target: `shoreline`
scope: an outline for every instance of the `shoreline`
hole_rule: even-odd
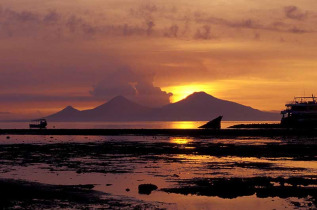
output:
[[[120,136],[124,135],[147,136],[190,136],[194,137],[205,136],[257,136],[261,137],[288,136],[317,136],[317,129],[300,129],[278,128],[274,129],[272,128],[266,129],[260,128],[258,129],[222,129],[218,130],[208,129],[0,129],[0,135],[89,135],[93,136],[97,135],[106,136]]]

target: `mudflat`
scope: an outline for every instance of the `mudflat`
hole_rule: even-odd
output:
[[[316,208],[317,188],[317,142],[315,137],[288,136],[284,137],[261,137],[239,136],[219,137],[165,136],[141,136],[130,135],[126,136],[70,135],[0,135],[0,180],[1,208],[95,208],[128,209],[132,208],[143,209],[168,209],[185,208],[189,209],[212,208],[230,208],[243,209],[255,207],[259,209],[276,208]]]

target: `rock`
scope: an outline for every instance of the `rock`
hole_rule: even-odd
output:
[[[298,202],[294,202],[296,201],[292,202],[291,203],[296,207],[300,207],[302,205]]]
[[[10,136],[7,136],[6,139],[10,139]]]
[[[138,186],[138,190],[139,194],[145,194],[150,195],[153,190],[157,190],[159,188],[155,185],[151,184],[141,184]]]
[[[126,192],[129,192],[131,190],[128,188],[126,188]]]

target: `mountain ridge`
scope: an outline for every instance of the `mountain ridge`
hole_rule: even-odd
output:
[[[279,120],[279,114],[262,111],[235,102],[219,99],[204,92],[195,92],[184,99],[175,103],[168,104],[158,108],[152,108],[141,105],[129,100],[123,96],[117,96],[107,102],[100,105],[92,109],[80,111],[70,106],[68,106],[62,110],[54,114],[47,116],[46,118],[51,121],[189,121],[210,120],[220,115],[224,115],[224,120],[248,121],[253,120]]]

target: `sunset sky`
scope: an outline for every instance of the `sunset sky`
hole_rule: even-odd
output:
[[[149,106],[158,106],[177,101],[196,91],[204,91],[218,98],[233,101],[262,110],[280,110],[295,96],[317,94],[317,0],[264,0],[260,1],[248,0],[195,0],[75,0],[1,0],[0,5],[0,119],[15,119],[23,117],[40,117],[50,114],[70,105],[81,110],[95,107],[118,95],[122,95],[141,104]]]

